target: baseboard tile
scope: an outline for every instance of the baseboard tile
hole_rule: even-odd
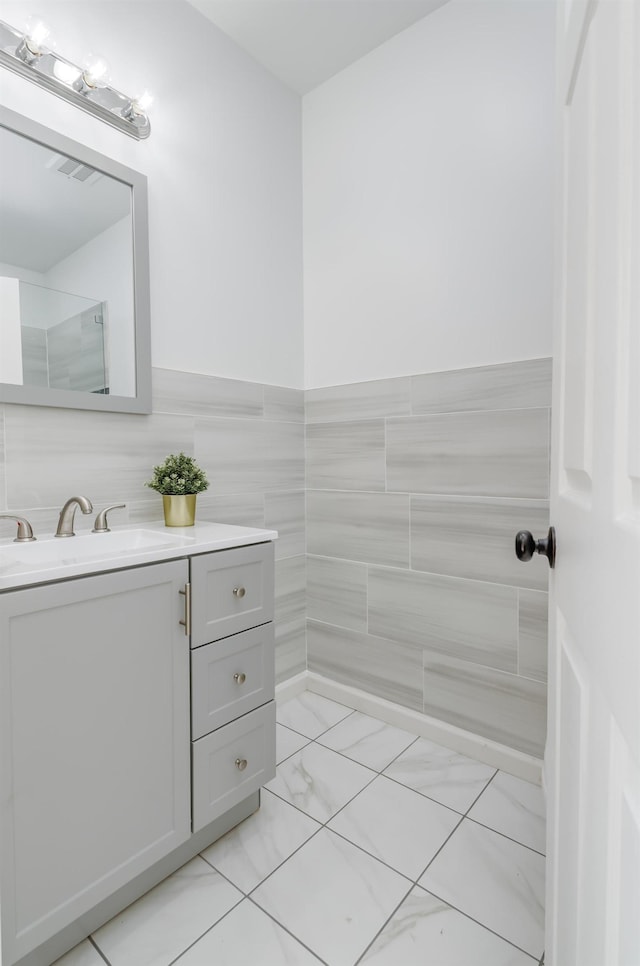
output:
[[[311,690],[307,685],[308,671],[302,671],[296,675],[276,685],[275,690],[275,699],[277,703],[282,703],[294,697],[305,690]]]
[[[295,696],[305,689],[377,718],[389,724],[429,739],[450,749],[500,769],[514,776],[536,784],[542,784],[542,761],[496,742],[471,733],[445,722],[352,687],[331,680],[313,672],[306,671],[276,686],[276,701],[283,702]]]

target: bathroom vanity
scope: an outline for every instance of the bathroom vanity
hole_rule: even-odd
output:
[[[161,526],[84,535],[68,540],[39,540],[23,547],[2,541],[0,551],[1,864],[2,963],[6,966],[45,966],[259,807],[259,788],[275,774],[273,531],[200,523],[173,533]]]

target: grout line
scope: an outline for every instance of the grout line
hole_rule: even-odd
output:
[[[167,966],[171,966],[180,960],[184,955],[225,918],[244,901],[245,896],[242,892],[240,899],[228,910],[213,923],[201,934],[175,957]],[[213,869],[217,874],[221,874],[218,869]]]
[[[412,885],[411,886],[407,893],[405,894],[378,931],[355,962],[354,966],[358,966],[362,961],[375,942],[407,899],[416,886]]]
[[[91,934],[87,937],[89,941],[96,951],[108,966],[111,966],[110,962],[99,946]]]
[[[311,552],[307,555],[325,560],[347,563],[371,568],[421,576],[429,576],[447,580],[477,584],[487,587],[497,587],[513,591],[521,589],[538,593],[549,593],[544,589],[529,587],[522,587],[517,584],[509,584],[496,581],[439,572],[417,569],[409,565],[403,566],[367,560],[356,560],[348,557],[332,556],[327,554]]]
[[[517,949],[529,957],[535,963],[537,959],[536,955],[531,953],[527,950],[505,937],[479,920],[473,917],[460,908],[423,886],[418,885],[417,887],[422,889],[426,892],[443,902],[448,906],[494,935],[512,947]]]
[[[247,901],[251,902],[258,910],[270,918],[278,926],[295,940],[299,944],[309,952],[318,962],[323,964],[323,966],[331,966],[313,950],[308,946],[297,936],[281,922],[267,910],[258,904],[251,896],[247,896]]]
[[[465,818],[477,802],[484,793],[489,786],[493,781],[498,773],[499,769],[496,769],[493,775],[489,779],[481,790],[472,802],[464,813]]]
[[[546,860],[546,854],[521,841],[510,836],[503,832],[475,819],[469,815],[465,815],[464,817],[478,826],[494,833],[530,851]]]

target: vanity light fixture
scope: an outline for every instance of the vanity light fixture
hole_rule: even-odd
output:
[[[53,50],[48,27],[41,21],[31,20],[22,32],[0,20],[0,64],[140,141],[150,135],[150,125],[147,112],[152,100],[147,91],[136,97],[127,96],[109,85],[109,68],[105,59],[97,55],[89,56],[82,66],[77,66]]]

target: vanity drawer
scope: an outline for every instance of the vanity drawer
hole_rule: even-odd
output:
[[[193,819],[192,829],[194,833],[242,801],[275,776],[275,702],[272,701],[208,735],[192,743]]]
[[[194,649],[191,655],[191,683],[192,739],[197,739],[274,698],[274,628],[272,622],[237,635]]]
[[[274,549],[272,543],[264,543],[196,556],[191,559],[192,610],[191,615],[191,647],[197,647],[273,620],[274,590]]]

